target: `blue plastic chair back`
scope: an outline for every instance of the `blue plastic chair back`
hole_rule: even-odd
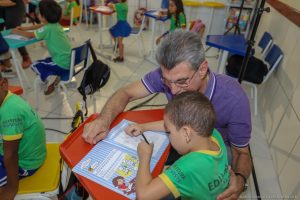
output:
[[[265,47],[266,49],[269,44],[271,40],[272,43],[273,39],[272,36],[269,34],[271,33],[265,32],[262,37],[258,44],[258,46],[262,49],[262,53],[265,49]]]
[[[75,62],[74,64],[76,65],[82,62],[82,61],[86,61],[86,60],[88,56],[88,52],[89,48],[88,42],[87,40],[84,44],[78,47],[72,49],[72,51],[75,51]]]
[[[265,62],[269,64],[269,70],[270,72],[275,65],[276,68],[275,64],[278,65],[280,60],[278,59],[282,59],[283,55],[283,53],[281,49],[276,45],[274,44],[271,49],[268,53],[265,59]]]

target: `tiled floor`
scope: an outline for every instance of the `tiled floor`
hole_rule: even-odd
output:
[[[140,79],[147,72],[155,68],[154,64],[145,60],[139,56],[139,51],[137,43],[130,37],[124,40],[125,46],[125,62],[121,64],[117,64],[105,59],[101,59],[108,63],[112,70],[111,76],[109,81],[105,87],[101,91],[96,94],[97,100],[97,110],[99,111],[110,96],[120,87]],[[260,117],[252,117],[253,123],[253,131],[251,144],[251,148],[254,161],[256,174],[262,199],[271,199],[281,194],[276,174],[272,164],[272,159],[267,145],[266,138],[263,132]],[[40,105],[38,112],[42,118],[72,118],[72,109],[74,110],[76,102],[81,101],[82,97],[76,90],[77,87],[74,86],[69,89],[70,104],[68,103],[65,95],[58,91],[49,97],[45,97],[41,90],[39,95]],[[98,34],[96,26],[90,27],[88,30],[85,25],[75,27],[70,34],[71,38],[76,38],[76,41],[72,40],[73,46],[81,44],[90,37],[95,48],[98,48]],[[55,129],[67,133],[71,128],[71,119],[43,119],[46,128]],[[46,47],[40,43],[28,47],[32,60],[41,59],[47,55]],[[217,50],[212,49],[207,52],[208,60],[212,70],[215,71],[218,62],[216,58]],[[55,131],[47,130],[47,141],[55,141],[60,142],[64,139],[64,134]],[[256,194],[252,177],[249,180],[249,188],[246,193],[241,196],[245,199],[256,199]],[[33,89],[28,89],[23,96],[32,106],[36,105]],[[159,95],[146,104],[151,105],[159,105],[167,103],[166,99],[163,95]],[[143,33],[144,44],[149,53],[150,47],[150,38],[151,32],[148,30]],[[35,75],[29,68],[26,71],[32,86]],[[101,50],[97,49],[98,53],[111,55],[113,50]],[[88,98],[89,115],[93,110],[92,101]],[[142,99],[128,104],[127,109],[143,101]],[[10,84],[18,84],[17,78],[9,79]],[[104,39],[108,44],[109,37],[108,33],[104,35]],[[80,83],[82,75],[77,76],[77,84]],[[150,109],[158,107],[141,107],[140,109]]]

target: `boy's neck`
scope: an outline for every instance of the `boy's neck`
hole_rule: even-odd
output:
[[[191,144],[191,148],[190,152],[197,151],[207,150],[212,151],[218,151],[220,150],[218,146],[215,142],[212,141],[211,137],[206,137],[198,136],[199,135],[195,136],[194,137]]]

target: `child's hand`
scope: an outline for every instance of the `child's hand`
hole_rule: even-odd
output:
[[[144,132],[143,128],[141,124],[132,124],[128,126],[125,129],[125,133],[133,137],[135,137],[142,134]]]
[[[140,161],[144,159],[148,159],[152,157],[151,156],[153,151],[154,144],[153,143],[147,144],[146,141],[142,140],[138,145],[137,150]]]
[[[19,32],[19,29],[15,28],[11,30],[11,33],[16,34],[20,33]]]

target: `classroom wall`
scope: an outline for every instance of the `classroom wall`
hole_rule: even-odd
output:
[[[266,135],[276,171],[283,195],[297,195],[296,199],[300,199],[300,124],[300,28],[286,18],[269,5],[271,9],[271,13],[264,13],[261,20],[256,37],[257,42],[265,31],[269,31],[274,38],[276,42],[282,49],[285,56],[281,65],[272,77],[263,85],[259,87],[259,110],[264,130]]]

